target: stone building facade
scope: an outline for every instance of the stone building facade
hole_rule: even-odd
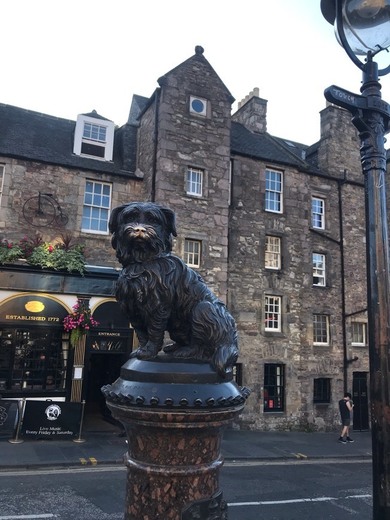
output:
[[[114,282],[118,268],[106,226],[98,229],[91,225],[93,212],[107,214],[107,210],[130,200],[152,200],[169,207],[177,213],[178,233],[173,250],[202,275],[217,295],[225,301],[237,321],[240,349],[236,375],[239,383],[253,389],[244,412],[235,427],[255,429],[304,429],[329,430],[338,427],[338,401],[344,390],[354,391],[356,429],[368,429],[368,369],[365,248],[364,188],[359,155],[359,139],[347,112],[335,106],[326,106],[320,115],[321,141],[309,146],[270,135],[267,131],[267,103],[255,88],[231,114],[234,98],[197,46],[194,55],[158,79],[158,87],[150,98],[134,95],[127,124],[118,128],[95,112],[80,115],[76,123],[0,104],[0,166],[3,184],[0,211],[1,237],[14,241],[38,231],[47,242],[66,232],[86,245],[87,263],[99,272],[96,276],[107,269]],[[21,211],[27,199],[37,193],[52,193],[69,219],[65,226],[33,228]],[[88,189],[108,189],[108,207],[88,200]],[[82,296],[76,289],[63,300],[69,306],[72,298]],[[47,294],[43,277],[41,288],[34,287],[35,294]],[[13,287],[4,287],[3,300],[9,300]],[[113,301],[112,296],[102,291],[100,298]],[[100,128],[106,128],[104,138],[99,137]],[[4,273],[18,268],[3,266]],[[78,124],[84,124],[84,133],[78,131]]]

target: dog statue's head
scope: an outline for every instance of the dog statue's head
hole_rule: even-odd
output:
[[[109,223],[109,230],[112,235],[112,246],[116,251],[116,255],[120,263],[124,266],[134,263],[150,260],[162,254],[166,254],[170,252],[172,248],[172,236],[177,236],[175,224],[175,215],[173,211],[151,202],[133,202],[116,207],[112,210]]]

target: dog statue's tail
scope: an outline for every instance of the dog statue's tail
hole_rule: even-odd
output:
[[[229,345],[224,345],[218,346],[212,358],[212,365],[219,374],[225,378],[232,373],[234,365],[237,361],[238,357],[238,349],[236,344],[231,344]]]

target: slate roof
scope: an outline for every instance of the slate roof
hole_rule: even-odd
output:
[[[292,166],[308,171],[317,171],[313,166],[303,158],[308,148],[307,146],[299,143],[272,136],[268,133],[254,133],[247,129],[243,124],[236,122],[232,122],[231,141],[231,152],[235,154],[250,157],[261,160]]]
[[[34,160],[49,164],[56,164],[66,167],[124,176],[135,177],[136,165],[137,136],[138,118],[148,106],[155,95],[150,98],[134,95],[129,115],[128,123],[115,130],[114,147],[114,162],[109,162],[73,155],[73,144],[76,121],[59,118],[9,105],[0,104],[0,155],[28,160]],[[305,154],[313,151],[314,145],[310,148],[303,144],[272,136],[267,133],[253,133],[240,123],[233,121],[231,131],[231,153],[284,165],[294,166],[302,170],[320,173],[314,165],[305,160]],[[93,111],[89,115],[105,119]]]
[[[137,125],[137,127],[139,123],[138,118],[142,112],[143,112],[150,101],[150,98],[138,95],[133,95],[128,120],[128,124]]]
[[[59,118],[13,106],[0,103],[0,155],[29,160],[34,160],[50,164],[57,164],[62,166],[111,174],[133,176],[135,169],[135,148],[123,149],[123,134],[134,137],[134,133],[126,125],[115,130],[114,151],[114,160],[111,162],[78,156],[73,154],[73,146],[75,126],[75,121]]]

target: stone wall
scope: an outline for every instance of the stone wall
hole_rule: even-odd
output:
[[[230,142],[230,115],[232,98],[218,77],[202,55],[199,53],[160,79],[161,93],[158,111],[158,146],[156,180],[156,201],[176,210],[178,238],[175,244],[175,252],[181,257],[183,253],[185,238],[202,241],[202,264],[201,273],[208,284],[222,300],[226,299],[227,289],[229,194]],[[186,193],[186,172],[188,167],[200,168],[204,173],[203,196],[191,196]],[[208,100],[207,117],[189,113],[190,95]]]
[[[111,237],[107,235],[81,232],[81,221],[86,179],[112,183],[112,207],[134,200],[139,200],[142,195],[142,183],[125,177],[115,176],[86,171],[76,170],[34,162],[0,157],[0,162],[5,164],[5,171],[2,203],[0,209],[0,231],[1,237],[16,242],[25,236],[32,238],[37,234],[41,235],[43,240],[52,242],[60,239],[62,234],[70,234],[75,242],[84,244],[87,264],[119,267],[115,257],[115,253],[111,246]],[[39,192],[52,194],[58,201],[62,210],[69,218],[68,223],[64,226],[53,224],[49,227],[34,228],[23,216],[23,205],[28,198],[38,194]]]
[[[242,421],[245,426],[256,429],[289,429],[294,428],[333,429],[338,422],[337,396],[343,393],[344,321],[346,325],[348,357],[359,356],[359,362],[350,367],[348,375],[348,388],[352,383],[352,370],[367,370],[367,348],[361,347],[358,355],[350,346],[350,320],[343,320],[343,313],[351,314],[365,307],[365,270],[361,260],[365,253],[364,236],[364,191],[361,185],[323,175],[312,175],[289,168],[284,168],[284,210],[281,215],[264,211],[265,171],[269,164],[234,156],[233,185],[234,198],[231,212],[229,242],[229,304],[238,324],[241,352],[239,361],[243,364],[244,384],[250,386],[253,392],[247,404]],[[278,413],[263,413],[264,363],[281,363],[285,365],[286,387],[286,411]],[[282,332],[267,332],[264,327],[264,298],[265,294],[280,296],[282,300]],[[266,234],[280,236],[282,243],[282,269],[277,271],[264,269],[264,247]],[[313,313],[329,315],[330,324],[330,346],[313,346]],[[332,405],[313,405],[313,378],[332,378]],[[311,196],[320,196],[326,200],[326,230],[318,232],[311,228]],[[312,252],[326,254],[327,287],[313,287],[312,274]],[[341,275],[345,274],[345,308],[343,308]]]

